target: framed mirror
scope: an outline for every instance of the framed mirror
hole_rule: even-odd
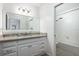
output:
[[[13,13],[6,13],[6,30],[33,30],[33,29],[31,25],[34,25],[32,24],[30,25],[31,22],[33,21],[33,17],[30,16],[20,15],[19,14],[13,14]],[[31,26],[31,27],[30,26]]]

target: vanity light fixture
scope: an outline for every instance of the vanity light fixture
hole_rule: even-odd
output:
[[[31,11],[31,9],[23,8],[21,7],[17,9],[20,11],[30,13]]]

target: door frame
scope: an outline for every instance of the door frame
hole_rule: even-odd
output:
[[[55,57],[56,55],[56,8],[61,5],[65,3],[58,3],[60,4],[56,4],[54,7],[54,40],[55,52]]]

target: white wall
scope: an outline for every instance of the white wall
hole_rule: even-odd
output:
[[[29,16],[33,16],[36,17],[37,15],[37,18],[39,13],[36,13],[40,10],[36,9],[38,8],[28,3],[24,4],[26,3],[4,3],[3,6],[3,10],[6,12],[10,12],[23,15]],[[20,7],[24,8],[31,9],[31,13],[25,13],[18,11],[18,7],[19,9]]]
[[[68,11],[69,10],[76,8],[79,8],[79,3],[65,3],[61,5],[56,8],[56,14],[60,14]]]
[[[55,46],[54,33],[54,8],[55,4],[46,4],[40,7],[40,32],[46,32],[48,35],[48,40],[50,45],[49,54],[51,55],[55,55]]]
[[[36,21],[40,22],[39,21],[39,8],[30,3],[25,3],[27,4],[23,3],[4,3],[3,6],[3,25],[2,26],[4,31],[5,29],[6,22],[5,24],[6,21],[5,19],[6,17],[5,16],[7,12],[9,12],[22,15],[34,17],[34,21]],[[20,7],[24,8],[31,9],[31,13],[27,14],[29,13],[24,13],[18,10],[19,7],[20,9]],[[39,31],[39,30],[40,29],[35,27],[37,26],[33,27]],[[33,24],[35,24],[40,25],[36,23],[36,22]],[[36,18],[37,18],[37,19],[36,20]]]
[[[58,19],[62,17],[62,20],[60,20],[56,22],[56,25],[58,25],[56,26],[56,38],[58,40],[58,42],[61,42],[66,44],[73,45],[73,46],[76,46],[79,47],[79,9],[75,9],[75,8],[79,8],[79,4],[72,4],[70,3],[70,4],[65,4],[65,5],[63,4],[62,7],[59,6],[57,9],[59,10],[62,11],[62,9],[64,9],[64,11],[63,12],[67,12],[68,10],[70,10],[70,8],[69,7],[72,7],[71,9],[74,11],[70,11],[71,12],[65,13],[57,16],[57,19]],[[75,6],[75,7],[72,7],[72,6]],[[59,13],[58,11],[57,12]],[[75,9],[75,10],[74,9]],[[60,13],[61,13],[61,12]]]
[[[2,3],[0,3],[0,31],[2,28]]]
[[[2,34],[2,5],[4,4],[0,3],[0,34]]]

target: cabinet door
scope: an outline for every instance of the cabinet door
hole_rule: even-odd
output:
[[[25,45],[19,47],[18,50],[18,55],[21,56],[30,56],[30,52],[29,45],[28,47],[25,43]]]

